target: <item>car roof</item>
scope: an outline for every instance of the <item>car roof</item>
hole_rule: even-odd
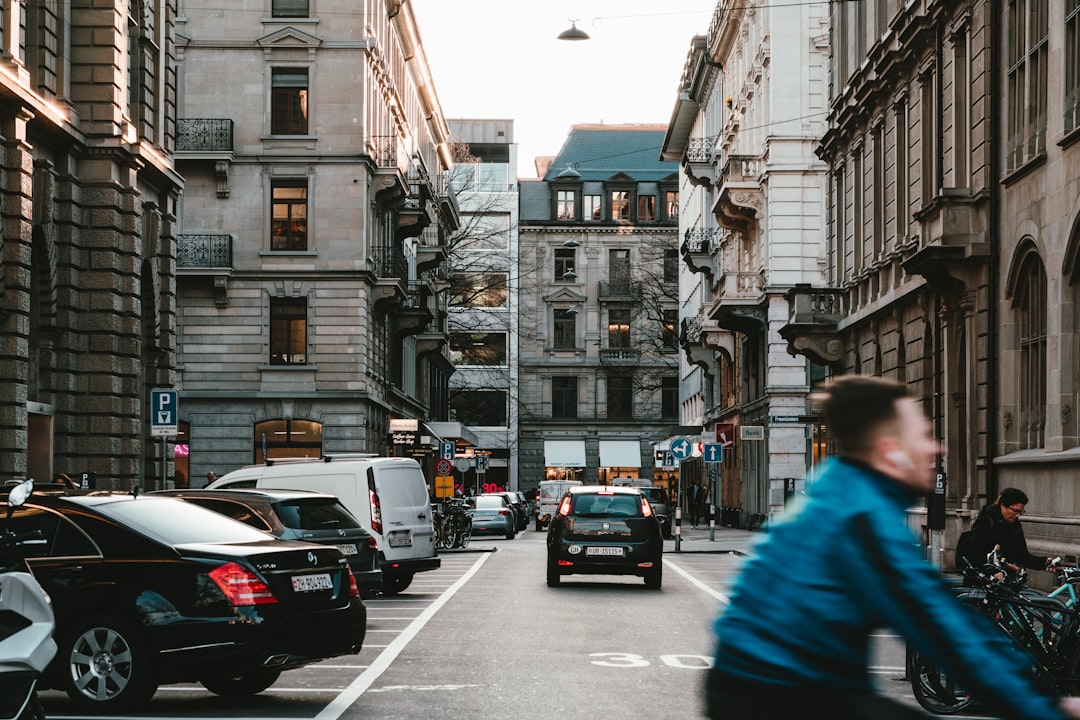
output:
[[[255,499],[266,500],[274,502],[302,499],[339,499],[332,494],[315,491],[298,489],[246,488],[197,488],[156,491],[148,494],[176,497],[185,496],[194,497]]]
[[[582,485],[568,488],[568,492],[572,494],[594,494],[602,492],[607,493],[641,496],[640,487],[622,486],[596,485]]]

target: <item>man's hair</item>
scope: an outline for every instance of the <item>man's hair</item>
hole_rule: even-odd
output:
[[[1016,488],[1009,487],[1002,490],[999,495],[998,502],[1005,507],[1019,504],[1027,505],[1028,501],[1028,496],[1022,491]]]
[[[839,377],[831,381],[827,387],[822,409],[830,437],[834,440],[838,455],[863,458],[869,454],[874,440],[879,436],[885,426],[898,420],[897,401],[910,397],[905,387],[895,381],[873,376],[850,375]]]

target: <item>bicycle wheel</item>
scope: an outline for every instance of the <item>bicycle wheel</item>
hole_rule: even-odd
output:
[[[961,712],[974,704],[974,699],[947,674],[933,666],[931,662],[917,651],[912,651],[909,676],[914,697],[921,707],[932,713],[940,715],[949,715]]]
[[[458,539],[459,547],[463,549],[468,546],[471,538],[471,522],[466,518],[462,523],[462,525]]]

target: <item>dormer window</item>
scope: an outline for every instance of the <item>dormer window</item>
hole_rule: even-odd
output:
[[[556,219],[565,221],[568,220],[574,220],[578,217],[577,206],[577,193],[573,190],[556,190]]]

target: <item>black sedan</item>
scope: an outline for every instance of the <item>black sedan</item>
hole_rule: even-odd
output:
[[[184,489],[154,492],[150,494],[175,497],[210,509],[283,539],[294,539],[337,547],[346,556],[363,598],[373,597],[382,587],[382,575],[379,565],[376,541],[335,496],[311,491],[267,489]]]
[[[358,653],[366,633],[366,611],[345,557],[337,548],[279,539],[211,511],[173,498],[78,492],[33,495],[5,524],[15,532],[40,531],[46,542],[28,547],[27,558],[39,582],[52,597],[56,618],[57,653],[43,680],[44,686],[63,690],[79,708],[117,717],[144,704],[161,684],[196,681],[220,695],[251,695],[266,689],[286,670],[328,658]]]
[[[576,486],[568,489],[551,521],[547,538],[547,585],[559,586],[562,576],[575,574],[634,575],[643,577],[647,587],[659,589],[662,583],[662,565],[663,539],[660,525],[647,498],[637,488],[612,486]]]

